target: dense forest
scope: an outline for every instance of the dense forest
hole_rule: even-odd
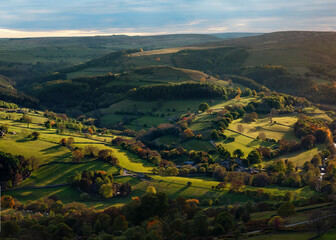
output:
[[[215,98],[219,98],[228,99],[228,95],[232,94],[233,91],[217,85],[213,84],[189,83],[183,83],[179,84],[163,84],[144,86],[137,89],[132,89],[127,93],[131,98],[138,99],[154,100],[157,99],[180,99]]]

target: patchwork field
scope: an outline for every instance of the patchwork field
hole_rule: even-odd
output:
[[[246,123],[241,119],[235,120],[230,124],[228,129],[235,131],[237,131],[238,125],[242,125],[244,130],[242,133],[251,137],[255,138],[261,133],[265,133],[267,139],[268,138],[278,140],[282,139],[291,140],[298,140],[294,135],[293,129],[294,125],[297,120],[296,114],[292,114],[290,115],[282,115],[277,117],[273,117],[273,122],[272,124],[267,116],[259,116],[259,119],[257,121],[250,123]]]

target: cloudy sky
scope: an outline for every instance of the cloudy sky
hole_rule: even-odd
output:
[[[231,32],[267,32],[287,30],[305,30],[336,31],[336,0],[330,0],[8,0],[0,2],[0,37],[65,36],[97,35],[114,34],[143,35],[179,33],[208,33]]]

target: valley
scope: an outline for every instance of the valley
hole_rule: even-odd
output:
[[[295,238],[307,239],[316,235],[314,228],[317,223],[313,216],[321,210],[319,220],[326,226],[323,240],[335,237],[334,221],[336,178],[336,126],[334,70],[335,59],[333,42],[336,34],[327,32],[278,32],[263,34],[184,34],[132,37],[121,35],[102,37],[0,39],[0,179],[3,211],[2,220],[34,218],[40,224],[26,223],[42,229],[42,220],[66,222],[68,231],[82,239],[100,239],[105,233],[115,239],[137,239],[126,237],[127,228],[152,234],[150,222],[160,222],[156,230],[159,237],[164,232],[171,236],[178,231],[182,239],[190,233],[190,226],[176,227],[173,219],[180,219],[193,226],[194,238],[207,237],[214,239],[289,239],[296,232]],[[199,223],[208,227],[203,232],[195,226]],[[110,222],[122,221],[104,226],[100,218]],[[171,230],[161,227],[167,223]]]

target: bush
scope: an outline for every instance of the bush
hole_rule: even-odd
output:
[[[294,215],[296,211],[295,212],[295,207],[292,203],[288,202],[283,203],[280,207],[279,207],[277,211],[278,215],[282,217],[286,217]]]
[[[80,196],[80,200],[83,201],[88,201],[90,199],[90,195],[87,193],[82,193]]]

